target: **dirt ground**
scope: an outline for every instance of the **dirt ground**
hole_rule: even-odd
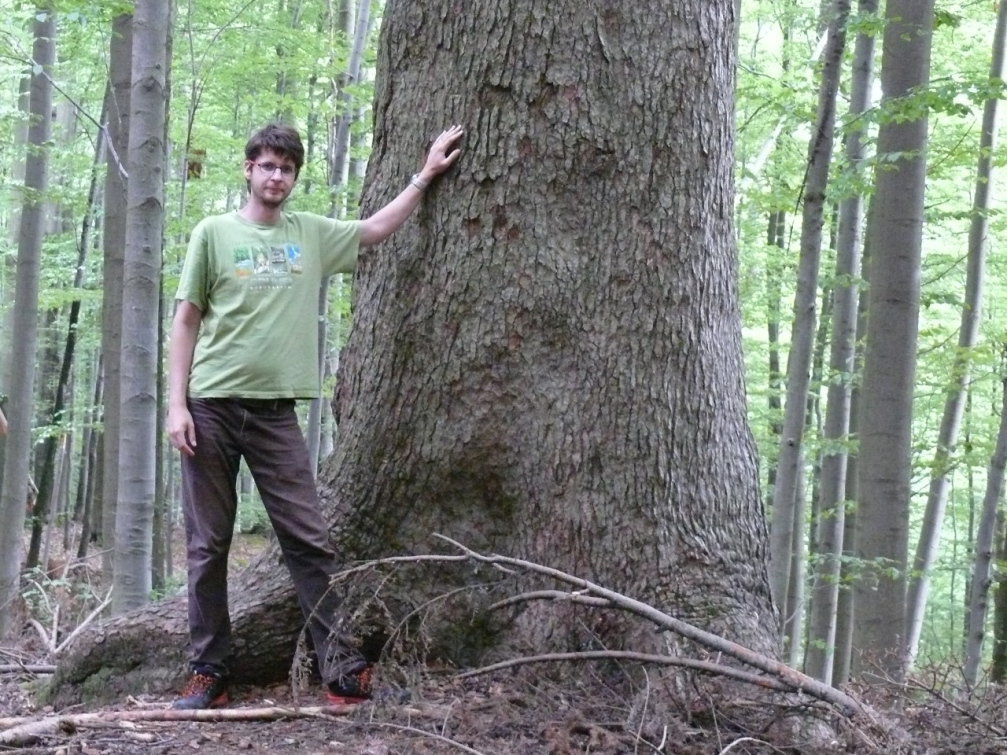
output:
[[[209,722],[179,721],[90,721],[54,727],[11,748],[21,753],[105,755],[190,753],[197,752],[232,754],[288,752],[349,755],[428,755],[464,752],[479,755],[525,755],[544,752],[550,755],[646,753],[697,755],[704,753],[769,753],[785,751],[750,732],[741,732],[726,717],[720,726],[700,717],[691,725],[679,720],[659,732],[644,733],[632,720],[633,713],[625,700],[604,690],[571,689],[481,678],[461,682],[449,677],[433,675],[414,688],[409,702],[371,702],[345,710],[308,708],[322,703],[317,691],[299,698],[306,717],[284,716],[277,708],[297,709],[288,686],[236,689],[225,715],[256,713],[262,720]],[[121,712],[145,714],[167,710],[171,695],[135,697],[108,709],[36,710],[30,699],[31,677],[0,676],[0,718],[20,716],[30,720],[51,720],[57,715],[70,719],[84,713],[98,713],[110,719]],[[842,748],[826,747],[818,752],[851,752]],[[0,737],[9,721],[0,721]]]
[[[875,721],[850,721],[807,698],[768,693],[750,685],[726,687],[707,677],[665,674],[661,695],[649,686],[659,672],[607,674],[592,666],[571,674],[569,666],[548,665],[461,680],[453,669],[400,669],[397,682],[378,675],[378,687],[408,687],[409,701],[383,699],[344,709],[325,708],[318,685],[294,697],[289,685],[232,688],[231,705],[212,720],[165,720],[175,689],[125,699],[112,707],[79,707],[56,711],[38,705],[36,695],[49,677],[16,668],[0,672],[0,754],[101,755],[207,753],[227,755],[295,752],[310,755],[434,755],[453,752],[474,755],[728,755],[863,753],[869,755],[1007,755],[1007,691],[990,686],[982,699],[963,699],[955,689],[956,668],[943,667],[917,676],[897,713],[888,699],[869,701],[879,713]],[[38,574],[33,583],[47,598],[36,597],[33,610],[44,625],[44,603],[75,604],[79,616],[96,600],[100,565],[96,556],[52,581]],[[27,625],[17,641],[0,646],[0,668],[51,664],[38,632]],[[232,552],[233,567],[247,563],[266,542],[261,536],[239,535]]]
[[[844,753],[875,755],[998,755],[1007,753],[1007,695],[974,706],[949,698],[938,686],[913,696],[902,714],[886,710],[874,721],[850,721],[811,701],[761,695],[725,699],[691,678],[686,695],[661,713],[640,709],[641,695],[630,700],[598,683],[556,684],[545,671],[536,683],[526,675],[483,676],[460,681],[454,673],[429,672],[411,688],[409,701],[373,702],[341,709],[325,708],[317,686],[294,700],[288,685],[232,689],[232,704],[222,712],[198,712],[210,716],[242,716],[253,720],[149,720],[167,714],[173,692],[126,699],[116,706],[55,711],[34,706],[31,693],[41,681],[27,674],[0,674],[0,753],[63,755],[171,754],[201,752],[228,755],[295,752],[310,755],[434,755],[452,753],[476,755],[728,755],[825,755]],[[5,739],[14,727],[47,721],[46,728],[14,742]],[[0,648],[1,661],[8,664],[14,652]]]

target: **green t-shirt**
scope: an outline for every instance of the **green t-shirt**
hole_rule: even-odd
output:
[[[202,309],[202,323],[195,347],[188,388],[189,397],[314,398],[320,395],[317,334],[319,289],[322,276],[353,271],[359,246],[360,223],[333,220],[311,213],[285,212],[277,225],[256,224],[234,212],[201,220],[192,233],[176,296]]]

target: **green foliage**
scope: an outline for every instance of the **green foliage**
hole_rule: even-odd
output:
[[[327,152],[331,124],[346,106],[335,96],[348,62],[350,42],[323,1],[255,3],[244,0],[196,0],[178,5],[173,19],[163,284],[168,301],[173,296],[191,228],[204,215],[236,209],[243,199],[242,148],[251,130],[276,117],[296,123],[312,146],[291,207],[354,217],[358,210],[359,178],[329,187]],[[828,194],[829,203],[858,194],[869,200],[875,171],[890,169],[908,154],[872,154],[880,123],[930,117],[918,358],[915,384],[912,527],[919,528],[945,399],[953,383],[982,110],[987,99],[1004,96],[1004,82],[988,76],[993,16],[992,3],[942,2],[936,12],[930,86],[882,105],[878,86],[869,112],[852,120],[847,113],[852,42],[859,32],[876,37],[879,68],[883,15],[853,15],[837,113],[836,152]],[[780,421],[781,376],[770,374],[769,362],[774,350],[785,373],[792,319],[805,163],[817,101],[820,0],[745,0],[741,28],[735,109],[737,202],[734,208],[749,415],[766,489],[779,443],[773,429]],[[39,307],[45,317],[39,351],[60,349],[66,336],[68,308],[76,299],[82,303],[72,413],[52,424],[40,418],[36,438],[102,425],[92,407],[95,354],[101,338],[101,210],[89,217],[93,229],[80,290],[73,286],[98,133],[93,121],[101,118],[112,17],[130,10],[130,2],[59,0],[54,7],[59,26],[56,105],[62,116],[54,129],[50,154],[51,184],[43,196],[25,196],[18,170],[23,163],[25,115],[18,99],[18,84],[29,71],[34,4],[0,0],[0,75],[8,83],[0,102],[0,318],[10,309],[17,209],[25,199],[45,201],[51,221],[44,245]],[[961,438],[949,461],[950,497],[942,549],[932,577],[931,606],[923,637],[925,653],[958,653],[977,502],[981,500],[999,417],[1002,343],[1007,325],[1007,256],[990,254],[979,346],[970,353],[970,401]],[[346,87],[355,113],[353,158],[365,161],[370,139],[372,76]],[[350,320],[350,277],[330,286],[328,344],[332,351],[343,345]],[[843,165],[840,139],[864,125],[871,157],[858,167]],[[829,383],[857,385],[859,374],[826,370],[810,390],[821,414]],[[238,511],[239,527],[244,531],[266,523],[264,510],[254,497],[243,496]],[[990,250],[999,249],[1007,234],[1003,201],[988,211]],[[823,444],[813,427],[808,438],[809,454],[857,449],[856,438]],[[830,255],[823,255],[822,288],[849,280],[835,280]],[[854,570],[890,575],[893,565],[850,563]],[[767,239],[770,214],[783,212],[783,227],[774,239]],[[43,418],[51,398],[41,390],[35,414]],[[994,165],[1003,168],[1007,150],[993,151]],[[373,33],[364,59],[375,64]],[[770,344],[769,329],[779,328],[779,344]],[[825,235],[836,231],[833,218],[826,217]],[[48,389],[54,377],[46,373],[39,382]]]
[[[735,222],[737,232],[750,420],[765,479],[774,462],[778,439],[771,430],[781,415],[767,403],[779,390],[770,386],[768,328],[775,320],[780,328],[780,369],[785,371],[794,296],[794,267],[800,235],[800,196],[817,84],[810,58],[819,3],[764,0],[743,4],[737,95],[737,198]],[[1004,82],[989,75],[994,5],[950,2],[938,4],[933,42],[930,86],[882,106],[877,85],[871,111],[854,120],[846,114],[849,69],[844,70],[836,137],[866,125],[871,154],[879,124],[886,120],[906,121],[926,114],[930,118],[918,359],[915,386],[912,501],[910,548],[913,552],[935,459],[935,448],[947,391],[952,388],[966,272],[965,266],[983,106],[990,97],[1004,97]],[[924,657],[948,657],[960,654],[965,596],[973,557],[971,545],[1000,414],[1000,353],[1005,331],[1007,263],[996,251],[1006,232],[1003,201],[998,199],[989,213],[989,254],[979,345],[968,354],[971,397],[959,441],[951,455],[948,471],[951,491],[939,558],[931,576],[931,597],[920,650]],[[869,200],[874,170],[890,169],[904,154],[871,155],[861,174],[840,165],[839,142],[827,197],[834,202],[858,192]],[[848,30],[848,57],[856,33],[870,33],[876,37],[875,76],[880,65],[882,16],[852,17]],[[769,212],[785,210],[787,225],[779,248],[766,243]],[[833,375],[810,389],[824,413],[824,392],[830,380],[858,381],[855,375]],[[867,568],[879,578],[891,573],[894,565],[850,563],[846,565],[858,574]],[[1002,148],[993,152],[994,166],[1002,168],[1007,156]],[[812,441],[810,452],[837,450]],[[995,198],[1003,176],[994,175]],[[822,265],[823,286],[832,271]]]

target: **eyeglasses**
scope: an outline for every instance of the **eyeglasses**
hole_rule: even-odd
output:
[[[254,163],[262,172],[268,176],[271,176],[278,170],[283,178],[288,178],[292,177],[295,171],[295,167],[290,165],[278,165],[271,162],[264,162],[260,163]]]

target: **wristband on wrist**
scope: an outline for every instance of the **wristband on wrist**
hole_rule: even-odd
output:
[[[423,192],[427,189],[429,184],[427,182],[420,178],[419,174],[414,174],[410,180],[410,184],[418,190],[418,191]]]

